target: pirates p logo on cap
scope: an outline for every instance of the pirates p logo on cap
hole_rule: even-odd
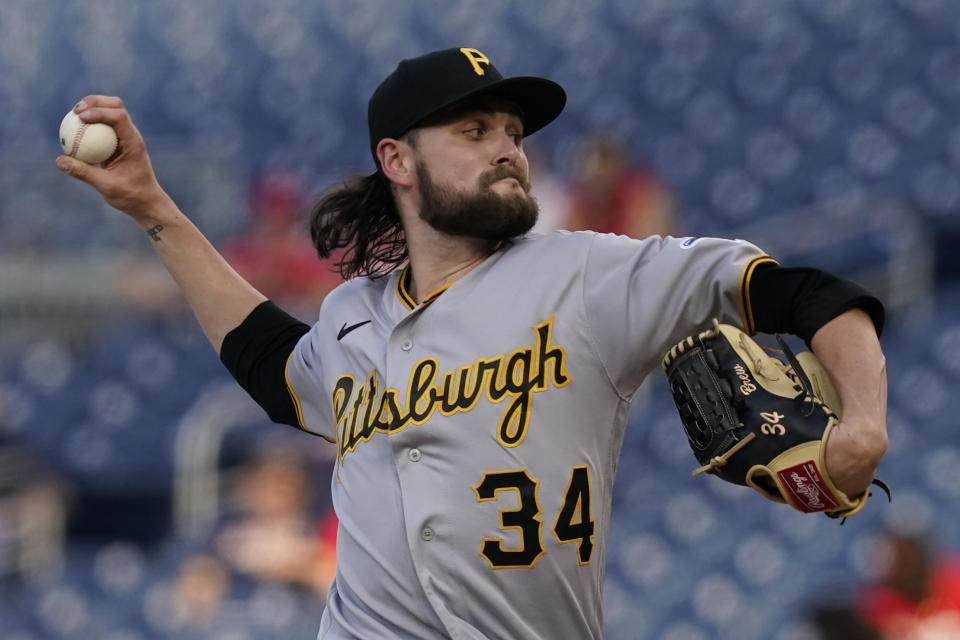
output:
[[[468,60],[471,64],[476,74],[482,76],[485,74],[485,70],[479,65],[481,64],[490,65],[491,63],[485,54],[476,49],[470,48],[460,48],[459,50]]]

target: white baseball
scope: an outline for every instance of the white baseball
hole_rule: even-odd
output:
[[[108,159],[116,151],[118,140],[115,130],[109,125],[102,123],[84,123],[72,109],[64,117],[60,125],[59,133],[60,143],[65,154],[90,164],[100,163]]]

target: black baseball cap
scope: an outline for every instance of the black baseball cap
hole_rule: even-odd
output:
[[[464,99],[487,95],[499,97],[514,103],[520,108],[525,137],[544,127],[559,115],[567,101],[565,91],[559,84],[543,78],[526,76],[505,79],[485,54],[473,48],[449,48],[402,60],[397,67],[375,90],[368,103],[368,122],[371,150],[376,162],[376,147],[383,138],[398,138],[431,116]]]

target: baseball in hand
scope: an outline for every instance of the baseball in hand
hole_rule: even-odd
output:
[[[102,123],[84,123],[72,109],[66,114],[61,123],[59,131],[60,143],[65,154],[90,164],[102,163],[115,153],[118,144],[118,140],[115,130],[109,125]]]

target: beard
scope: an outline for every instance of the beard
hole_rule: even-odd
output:
[[[537,202],[530,193],[530,184],[517,168],[510,166],[498,166],[479,176],[477,192],[471,193],[458,192],[434,183],[424,163],[416,163],[421,203],[420,218],[436,230],[450,235],[470,237],[494,242],[498,242],[527,233],[536,223],[539,214]],[[524,194],[504,196],[489,188],[494,182],[507,177],[515,178],[522,186]]]

